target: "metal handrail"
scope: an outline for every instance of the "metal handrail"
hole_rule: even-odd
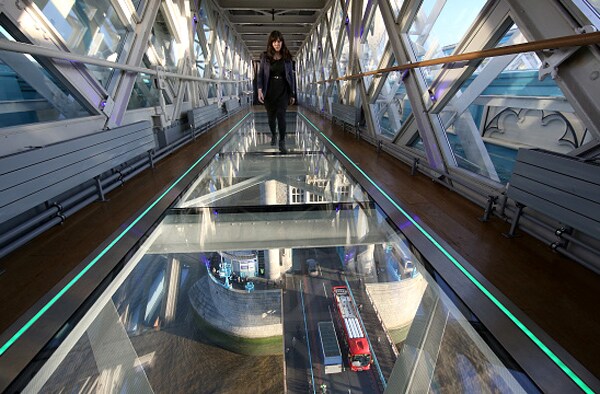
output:
[[[0,50],[4,50],[12,52],[34,55],[57,59],[66,60],[73,62],[100,66],[127,71],[152,75],[159,75],[163,77],[169,77],[202,82],[225,83],[230,83],[249,82],[251,79],[235,80],[220,80],[186,75],[153,69],[119,63],[97,58],[77,54],[70,52],[63,52],[49,48],[23,43],[0,39]]]
[[[468,61],[514,54],[552,49],[600,44],[600,32],[592,32],[554,38],[488,49],[443,57],[439,58],[407,63],[401,65],[355,74],[347,75],[342,77],[314,82],[318,84],[336,81],[356,79],[372,75],[380,75],[394,71],[401,71],[441,64],[447,64],[452,67],[458,67],[467,65]],[[463,64],[457,64],[457,62],[466,62]]]

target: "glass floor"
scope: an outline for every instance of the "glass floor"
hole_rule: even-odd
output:
[[[295,113],[288,113],[287,154],[279,154],[276,146],[271,148],[266,113],[249,115],[226,144],[188,188],[97,299],[68,333],[63,333],[55,351],[29,381],[22,392],[260,393],[439,392],[534,392],[538,390],[467,309],[437,277],[423,257],[319,139],[315,131]],[[323,328],[322,322],[333,322],[335,336]]]

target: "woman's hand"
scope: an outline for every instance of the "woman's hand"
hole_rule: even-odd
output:
[[[293,105],[295,103],[295,99],[294,97],[290,97],[289,101],[289,105]]]
[[[259,88],[258,93],[258,100],[260,103],[264,103],[264,96],[261,88],[260,90]]]

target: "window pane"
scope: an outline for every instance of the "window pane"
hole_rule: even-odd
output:
[[[538,70],[541,62],[535,53],[525,53],[491,59],[478,69],[463,84],[460,91],[439,115],[446,127],[447,135],[459,167],[464,168],[502,183],[506,183],[511,174],[518,148],[523,147],[539,148],[562,153],[567,153],[592,139],[586,128],[581,121],[555,81],[548,76],[540,82]],[[514,25],[505,35],[497,46],[526,41]],[[469,103],[461,97],[472,97]]]
[[[367,30],[361,33],[360,41],[361,47],[360,63],[362,72],[371,71],[379,68],[380,61],[386,45],[388,41],[388,36],[379,9],[376,5],[372,17]],[[369,89],[373,77],[369,76],[364,78],[366,89]]]
[[[333,8],[334,10],[333,15],[333,19],[330,23],[331,27],[330,31],[332,35],[331,36],[334,45],[337,45],[338,32],[340,31],[342,23],[344,13],[342,8],[339,2],[334,2]]]
[[[398,20],[397,19],[401,9],[403,2],[403,0],[389,0],[391,5],[394,17],[394,19]]]
[[[600,14],[600,0],[586,0],[586,1],[596,12],[596,13]]]
[[[327,80],[333,77],[333,56],[331,55],[331,51],[329,46],[327,46],[327,47],[324,58],[323,59],[323,75],[325,80]]]
[[[159,65],[172,72],[176,72],[177,70],[178,59],[176,51],[176,43],[169,30],[162,11],[159,10],[158,14],[152,29],[152,34],[150,39],[151,45],[146,53],[152,65]]]
[[[345,32],[343,33],[342,50],[339,57],[338,68],[338,77],[342,77],[351,71],[347,69],[349,60],[349,43],[347,38],[347,34]],[[345,81],[340,81],[342,93],[345,89],[345,86],[349,83],[346,79]]]
[[[127,30],[121,22],[109,0],[34,0],[35,3],[58,32],[63,38],[68,48],[75,53],[109,60],[116,61],[124,43]],[[92,72],[104,87],[108,85],[113,70],[105,68],[94,68]]]
[[[84,108],[67,89],[64,85],[32,57],[33,56],[2,51],[0,55],[0,112],[0,127],[6,127],[30,123],[44,122],[88,116],[90,114]],[[0,39],[14,41],[14,38],[0,26]]]
[[[397,72],[393,72],[388,74],[386,81],[375,103],[372,107],[375,116],[379,121],[379,133],[384,136],[391,138],[395,137],[405,123],[407,119],[412,112],[412,110],[404,84],[402,81],[402,74]],[[398,64],[394,61],[393,66]]]
[[[160,92],[155,88],[152,80],[152,76],[144,73],[139,73],[136,80],[127,109],[134,109],[155,106],[159,106],[159,96]]]
[[[418,61],[448,56],[466,32],[486,2],[486,0],[425,0],[422,4],[410,27],[409,34],[411,45],[415,56]],[[440,64],[420,69],[428,85],[434,80],[441,68]]]

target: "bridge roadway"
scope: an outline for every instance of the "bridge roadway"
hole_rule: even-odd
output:
[[[343,373],[325,374],[321,351],[317,322],[332,320],[334,311],[331,296],[331,286],[345,283],[345,276],[338,256],[333,248],[324,249],[295,249],[293,258],[297,262],[304,262],[308,258],[317,258],[321,267],[321,275],[314,277],[307,276],[305,267],[302,263],[302,272],[287,275],[283,300],[285,365],[286,369],[285,375],[287,391],[291,393],[322,393],[322,385],[326,386],[326,393],[382,393],[384,388],[382,378],[387,379],[392,369],[395,358],[388,356],[393,353],[387,339],[378,341],[372,338],[386,338],[382,327],[374,314],[363,314],[362,318],[376,353],[380,352],[384,357],[377,355],[383,375],[374,363],[369,371],[355,372],[349,370],[345,364]],[[338,333],[342,354],[344,354],[344,346]]]

